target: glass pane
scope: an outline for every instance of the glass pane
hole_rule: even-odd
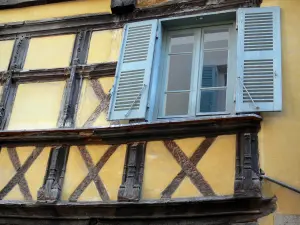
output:
[[[192,62],[193,58],[192,54],[184,54],[182,55],[170,55],[169,58],[169,67],[168,80],[167,91],[176,90],[190,90],[191,75],[192,67]]]
[[[199,94],[201,95],[200,102],[200,113],[215,112],[222,112],[226,111],[226,90],[204,90]]]
[[[221,28],[223,29],[209,30],[205,31],[204,36],[204,49],[209,49],[224,48],[228,48],[228,44],[229,34],[228,29],[227,29]]]
[[[194,38],[195,37],[191,34],[185,34],[183,35],[178,35],[171,37],[170,46],[170,53],[176,53],[189,52],[193,52]]]
[[[211,87],[218,87],[227,85],[227,73],[228,51],[228,37],[229,39],[228,31],[223,29],[211,31],[206,31],[204,34],[204,40],[203,61],[202,79],[201,86],[202,88]]]
[[[181,93],[170,93],[166,94],[166,103],[165,114],[166,116],[175,115],[186,115],[188,114],[189,96],[190,93],[188,92],[185,92]]]

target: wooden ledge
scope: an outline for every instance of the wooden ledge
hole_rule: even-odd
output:
[[[262,118],[260,116],[253,114],[249,114],[245,115],[231,115],[221,116],[201,117],[196,120],[180,119],[182,120],[168,120],[151,123],[145,122],[133,124],[117,125],[113,125],[106,127],[102,127],[79,129],[60,129],[36,130],[0,131],[0,146],[11,146],[28,145],[32,144],[37,145],[49,145],[72,144],[72,145],[97,143],[102,144],[117,144],[141,141],[146,141],[181,138],[204,136],[208,137],[229,134],[235,134],[241,132],[258,132]]]
[[[0,224],[3,217],[9,222],[9,218],[14,219],[19,218],[44,219],[74,219],[81,220],[93,218],[104,222],[103,224],[134,224],[138,221],[147,221],[149,222],[144,224],[153,224],[149,221],[159,221],[186,220],[196,220],[198,225],[202,222],[206,222],[205,224],[212,224],[207,221],[219,222],[223,224],[231,224],[231,222],[247,222],[256,220],[261,217],[265,216],[275,211],[276,207],[276,198],[236,198],[229,196],[227,197],[208,197],[185,199],[143,201],[136,203],[132,203],[112,202],[108,203],[98,202],[83,202],[79,203],[59,202],[55,204],[50,204],[0,201]]]

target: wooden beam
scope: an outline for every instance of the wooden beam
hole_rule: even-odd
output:
[[[1,130],[5,129],[9,120],[16,92],[16,82],[13,81],[13,78],[18,71],[22,70],[24,65],[27,52],[29,45],[29,40],[28,36],[24,35],[18,35],[16,39],[15,40],[14,46],[7,73],[5,75],[5,83],[3,89],[3,91],[0,102],[0,128]]]
[[[125,202],[136,202],[140,200],[141,196],[142,187],[144,171],[144,167],[146,147],[146,142],[141,143],[137,142],[135,143],[131,143],[127,145],[126,160],[124,166],[124,172],[121,186],[120,186],[118,194],[118,201]]]
[[[41,143],[51,145],[71,144],[76,145],[92,143],[107,144],[118,144],[142,141],[159,140],[194,137],[203,136],[208,137],[229,134],[235,134],[241,132],[249,131],[256,133],[260,128],[261,117],[254,114],[249,114],[247,115],[233,115],[223,116],[203,117],[192,120],[183,119],[178,121],[162,121],[150,123],[144,122],[137,124],[113,125],[105,127],[78,129],[68,128],[60,129],[38,130],[3,131],[0,131],[0,145],[2,146],[38,144]]]
[[[6,9],[13,8],[26,7],[30,6],[39,5],[51,3],[53,3],[67,1],[72,1],[70,0],[0,0],[0,9]]]
[[[111,0],[111,10],[113,14],[123,14],[131,12],[136,8],[136,0]]]
[[[165,200],[153,200],[137,202],[109,202],[105,203],[101,202],[81,202],[76,203],[64,202],[58,202],[54,204],[32,203],[5,201],[0,201],[0,224],[4,219],[13,218],[49,219],[55,219],[56,222],[62,219],[76,219],[80,220],[93,218],[103,222],[103,224],[156,224],[162,224],[157,221],[172,221],[193,219],[191,220],[198,223],[192,224],[227,224],[237,222],[247,222],[254,221],[275,211],[276,207],[276,198],[234,198],[231,196],[221,196],[219,197],[207,197],[180,199],[164,201]]]
[[[261,184],[259,174],[259,167],[258,144],[258,140],[257,133],[246,132],[242,132],[237,135],[237,140],[236,171],[236,175],[234,189],[234,195],[241,197],[247,196],[258,197],[262,197],[261,188]]]
[[[76,33],[78,29],[82,29],[84,28],[96,30],[103,30],[121,28],[125,23],[153,19],[166,18],[170,17],[196,14],[212,12],[219,12],[225,10],[231,10],[247,6],[245,0],[232,0],[222,1],[217,4],[205,4],[205,1],[201,0],[173,0],[156,6],[137,9],[130,13],[122,15],[108,14],[90,14],[77,16],[73,16],[51,19],[31,21],[25,21],[4,24],[0,24],[0,39],[13,39],[16,34],[21,34],[26,33],[32,37],[39,36],[44,36],[60,34]]]

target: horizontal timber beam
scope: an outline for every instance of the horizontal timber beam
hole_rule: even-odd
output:
[[[41,130],[0,131],[0,146],[14,146],[34,144],[53,145],[66,144],[70,144],[74,145],[79,144],[88,144],[92,143],[107,144],[116,144],[145,141],[171,139],[204,136],[208,137],[229,134],[236,134],[239,132],[259,132],[261,117],[254,114],[249,114],[247,115],[232,115],[224,116],[202,117],[195,120],[190,120],[184,119],[177,121],[168,120],[164,121],[160,121],[152,123],[144,122],[136,124],[112,125],[105,127],[78,129],[68,128]]]
[[[71,73],[71,67],[66,67],[64,68],[38,69],[34,70],[22,71],[14,71],[13,76],[12,74],[12,79],[17,82],[35,82],[55,80],[63,80],[69,78]],[[76,73],[80,75],[80,77],[84,78],[93,79],[109,76],[115,76],[115,73],[117,62],[110,62],[106,63],[102,63],[87,65],[80,65],[76,66]],[[2,83],[6,81],[9,76],[10,70],[6,72],[0,72],[0,79]]]
[[[58,18],[33,21],[24,21],[4,24],[0,24],[0,39],[14,39],[16,35],[26,33],[32,37],[39,36],[58,35],[56,34],[76,33],[80,29],[84,28],[89,29],[98,30],[115,29],[123,27],[125,23],[151,19],[157,18],[164,18],[176,16],[190,15],[209,12],[214,12],[218,11],[236,9],[240,7],[248,7],[248,2],[244,0],[232,0],[222,1],[216,4],[210,1],[206,3],[202,0],[174,0],[154,6],[136,9],[131,13],[119,15],[111,14],[91,14]]]
[[[230,196],[222,197],[209,197],[193,198],[170,200],[166,201],[162,200],[152,200],[137,202],[111,202],[107,203],[99,202],[83,202],[79,203],[59,202],[55,204],[31,203],[22,203],[7,201],[0,201],[0,223],[4,221],[9,222],[9,219],[21,218],[42,219],[55,219],[56,221],[62,219],[76,219],[80,220],[93,218],[108,224],[135,224],[139,221],[148,221],[143,224],[152,224],[151,221],[155,224],[155,220],[165,220],[169,221],[181,219],[197,221],[197,224],[227,224],[237,222],[247,222],[254,221],[275,211],[276,207],[276,198],[234,198]],[[127,221],[130,223],[125,223]]]

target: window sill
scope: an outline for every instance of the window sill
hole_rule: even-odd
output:
[[[146,122],[121,125],[113,125],[106,127],[100,127],[80,129],[69,128],[63,129],[33,130],[24,130],[2,131],[0,133],[0,146],[19,145],[28,145],[33,144],[50,145],[69,144],[73,145],[98,143],[99,144],[117,144],[141,141],[149,141],[167,139],[172,139],[203,136],[214,136],[230,134],[235,134],[239,132],[257,132],[260,128],[260,122],[263,118],[255,114],[246,114],[242,115],[229,115],[221,116],[201,117],[193,120],[189,119],[167,120],[150,123]]]

